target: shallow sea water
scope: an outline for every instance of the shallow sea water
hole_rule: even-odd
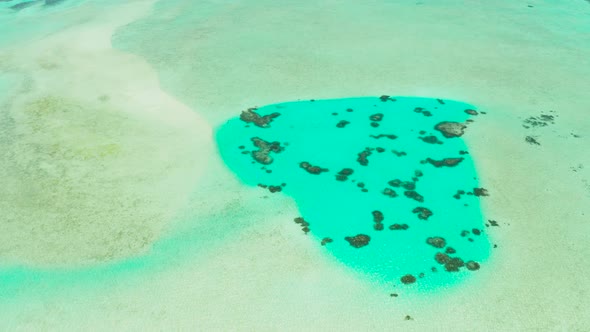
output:
[[[529,1],[470,3],[452,0],[431,3],[424,1],[314,2],[288,1],[169,1],[151,1],[152,10],[123,22],[110,37],[114,52],[134,55],[118,63],[123,68],[135,61],[144,61],[157,73],[161,89],[204,117],[214,129],[218,152],[198,156],[212,165],[194,189],[192,198],[142,252],[89,265],[38,266],[0,260],[0,326],[5,329],[52,330],[109,327],[116,329],[195,329],[308,330],[352,329],[393,330],[582,330],[589,324],[582,314],[589,301],[585,288],[587,245],[588,155],[584,153],[588,134],[587,100],[590,40],[587,1]],[[67,0],[48,7],[49,1],[0,1],[0,106],[9,105],[20,80],[36,82],[36,76],[60,69],[60,57],[71,52],[67,41],[57,45],[53,53],[26,54],[21,62],[17,45],[31,45],[65,31],[76,38],[90,31],[100,31],[102,17],[127,17],[119,1]],[[444,250],[425,243],[429,237],[442,236],[464,261],[478,261],[481,270],[448,272],[433,257]],[[282,151],[269,153],[274,162],[263,165],[253,159],[253,137],[280,142]],[[240,111],[258,103],[257,114],[281,113],[265,129],[239,119]],[[464,122],[474,119],[460,138],[445,138],[433,127],[440,121]],[[395,179],[414,182],[423,202],[404,196],[404,187],[388,184]],[[556,115],[545,127],[522,128],[523,120],[541,114]],[[88,66],[102,67],[105,75],[114,69],[100,62],[101,54],[78,53],[82,59],[89,55]],[[464,158],[457,166],[437,168],[423,159]],[[137,230],[122,223],[118,228],[100,230],[102,239]],[[113,95],[127,93],[128,82],[123,74],[112,80]],[[360,234],[370,235],[369,245],[355,249],[345,238]],[[459,189],[468,192],[483,186],[490,190],[490,197],[454,196]],[[82,82],[90,98],[108,98],[90,82]],[[420,220],[412,210],[423,205],[434,212],[427,220]],[[301,167],[302,161],[328,170],[312,175]],[[383,230],[375,229],[373,210],[384,213]],[[384,102],[375,93],[384,93],[436,98],[395,97]],[[51,225],[29,230],[36,234],[59,234]],[[408,273],[418,278],[414,284],[402,286],[400,278]],[[368,165],[360,165],[356,158],[369,147]],[[487,110],[489,115],[468,116],[464,109]],[[69,237],[54,242],[75,252]],[[342,181],[336,178],[345,167],[354,171]],[[419,138],[431,135],[443,144],[430,144]],[[502,227],[485,227],[489,219],[498,219]],[[389,230],[392,224],[408,225],[408,230]],[[382,194],[385,188],[397,191],[397,198]],[[525,136],[534,137],[541,145],[527,144]],[[382,121],[370,121],[370,115],[383,113]],[[17,240],[4,247],[18,252]],[[431,117],[415,111],[418,107],[431,112]],[[395,134],[396,139],[369,136]],[[340,128],[336,125],[343,120],[351,122]]]
[[[445,245],[433,246],[426,243],[428,238],[443,237],[447,246],[456,250],[450,257],[460,257],[465,261],[485,262],[490,252],[479,201],[472,191],[479,187],[475,166],[461,137],[446,137],[434,127],[441,122],[465,123],[471,117],[464,110],[473,110],[473,106],[458,102],[439,99],[382,96],[374,97],[303,101],[275,104],[244,112],[243,116],[253,111],[262,116],[275,115],[268,124],[257,124],[238,118],[232,119],[219,128],[216,137],[223,159],[245,184],[293,197],[306,223],[300,226],[338,260],[374,280],[386,283],[399,282],[403,275],[421,276],[417,287],[424,290],[450,285],[451,280],[461,278],[467,269],[463,265],[462,272],[447,272],[434,258],[436,253],[443,252]],[[278,143],[277,149],[268,153],[269,158],[254,158],[260,149],[255,144],[257,139]],[[454,166],[436,166],[425,161],[429,159],[459,158],[460,162]],[[350,239],[360,234],[368,236],[370,242],[358,248],[349,243]],[[416,208],[428,208],[433,214],[421,219]],[[312,173],[307,171],[305,162],[320,169]],[[464,194],[454,197],[460,189]]]

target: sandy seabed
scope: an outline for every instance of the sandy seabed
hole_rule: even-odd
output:
[[[91,1],[45,13],[34,8],[1,14],[12,35],[0,36],[0,259],[5,270],[0,270],[0,329],[45,330],[158,330],[167,329],[228,330],[326,330],[585,331],[590,325],[586,310],[590,306],[589,275],[590,185],[588,142],[590,135],[590,5],[585,1],[490,1],[483,3],[408,1],[326,1],[321,4],[300,1],[212,2],[135,0],[123,3]],[[491,194],[482,201],[486,218],[500,222],[489,236],[497,246],[489,263],[463,284],[435,294],[404,296],[403,289],[381,289],[333,261],[291,221],[299,212],[291,199],[243,186],[219,159],[212,137],[215,128],[247,107],[297,99],[367,96],[384,94],[436,97],[466,101],[488,113],[471,125],[465,137],[479,172],[481,183]],[[523,120],[542,113],[557,115],[553,125],[523,129]],[[64,275],[113,264],[79,280]],[[541,145],[525,143],[525,136],[533,136]]]

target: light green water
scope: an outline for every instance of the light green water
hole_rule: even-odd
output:
[[[434,126],[443,121],[463,123],[470,117],[465,111],[474,107],[461,102],[421,98],[393,97],[385,100],[375,97],[294,102],[265,106],[255,111],[260,115],[279,114],[267,125],[259,126],[236,117],[220,127],[216,136],[223,159],[245,184],[251,185],[276,186],[281,188],[280,193],[292,196],[318,245],[323,240],[326,248],[336,259],[374,280],[382,282],[399,282],[403,275],[423,276],[416,283],[420,289],[433,289],[459,280],[469,273],[465,267],[449,272],[433,258],[445,249],[426,244],[428,237],[444,237],[447,246],[457,250],[448,256],[479,262],[485,261],[490,251],[478,197],[469,194],[453,197],[459,190],[470,192],[479,187],[476,170],[461,137],[445,138]],[[269,152],[272,161],[254,157],[256,147],[252,138],[258,138],[268,142],[278,142],[282,150]],[[442,160],[446,158],[464,158],[455,166],[435,167],[425,159]],[[370,237],[368,245],[358,248],[353,246],[345,239],[360,234]],[[320,174],[311,174],[301,166],[302,161],[324,169]],[[420,219],[414,210],[424,206],[434,214],[426,219]],[[370,152],[366,163],[358,162],[359,154],[368,148]],[[376,225],[372,211],[380,211],[384,218],[380,225]],[[347,167],[353,171],[351,175],[337,179],[338,173]],[[436,143],[425,142],[421,137],[436,136]],[[395,224],[408,226],[407,230],[389,229]],[[372,121],[370,117],[379,118],[379,114],[383,114],[382,121]],[[386,194],[390,190],[396,191],[397,197]],[[400,185],[391,181],[396,179],[407,183]],[[412,196],[416,192],[423,197]]]

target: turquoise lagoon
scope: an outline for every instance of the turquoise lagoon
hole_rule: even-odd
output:
[[[383,96],[326,100],[311,100],[281,103],[250,110],[218,127],[216,137],[223,160],[244,183],[274,192],[268,195],[289,195],[294,199],[305,222],[298,220],[304,232],[340,262],[377,283],[400,283],[403,276],[410,274],[418,280],[411,286],[421,289],[433,289],[451,284],[477,270],[464,267],[450,273],[435,258],[436,253],[443,253],[451,247],[448,257],[481,263],[488,258],[490,251],[478,195],[473,194],[479,186],[475,167],[462,137],[447,137],[434,127],[441,122],[454,122],[468,124],[476,117],[473,106],[460,102],[438,99]],[[260,140],[275,144],[275,150],[267,154],[272,159],[255,158]],[[256,114],[262,116],[275,114],[268,124],[243,121]],[[353,237],[365,234],[371,240],[364,246],[353,246]],[[440,248],[427,243],[427,238],[444,237],[446,247]],[[461,161],[454,166],[434,165],[445,158],[456,158]],[[419,218],[416,208],[425,208],[433,212],[429,218]],[[382,222],[375,222],[375,213],[383,215]],[[362,165],[359,159],[368,153],[367,162]],[[458,190],[466,193],[457,196]]]

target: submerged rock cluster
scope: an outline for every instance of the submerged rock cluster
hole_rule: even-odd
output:
[[[314,114],[304,109],[301,114],[305,117],[291,123],[291,104],[276,106],[282,112],[264,112],[265,108],[252,108],[240,114],[241,130],[254,132],[258,135],[250,139],[255,148],[249,151],[243,141],[233,143],[241,154],[251,155],[258,167],[255,178],[259,186],[273,193],[294,193],[297,203],[305,207],[306,218],[314,221],[314,230],[303,216],[294,219],[304,233],[318,235],[317,243],[338,255],[340,260],[358,259],[353,266],[361,266],[372,274],[372,269],[404,284],[419,284],[436,276],[429,274],[439,271],[454,273],[464,270],[473,271],[480,269],[480,264],[463,245],[476,246],[483,237],[481,227],[461,227],[466,221],[449,218],[447,210],[461,208],[462,214],[478,204],[470,199],[469,204],[457,204],[453,201],[465,196],[478,197],[488,196],[488,190],[477,186],[476,177],[470,174],[472,163],[465,161],[471,159],[460,139],[471,120],[465,117],[485,114],[468,107],[457,107],[457,113],[451,116],[446,108],[453,107],[455,102],[438,99],[428,105],[409,107],[396,98],[384,95],[377,100],[368,98],[366,107],[357,102],[350,106],[324,107],[322,101],[310,100],[300,103],[314,105]],[[409,268],[401,266],[391,267],[395,274],[383,268],[381,261],[390,261],[390,256],[403,263],[405,255],[423,255],[426,266]],[[453,177],[458,190],[442,197],[433,179],[447,175]],[[416,237],[416,246],[425,248],[412,252],[399,251],[397,241]],[[427,233],[432,229],[438,229],[441,223],[448,224],[449,233],[434,235]],[[343,256],[342,246],[355,248],[353,257]],[[386,108],[404,104],[406,114],[401,110],[393,112]],[[298,192],[299,188],[315,191],[310,197]],[[333,213],[314,214],[314,209],[322,210],[331,208]],[[449,198],[444,209],[437,200]],[[321,138],[315,139],[313,131],[322,130]],[[290,182],[290,186],[260,184]],[[320,176],[329,169],[334,171],[332,176]],[[366,121],[364,126],[357,126],[359,119]],[[255,126],[245,130],[244,122]],[[343,195],[353,195],[355,199],[348,199]],[[340,153],[341,159],[330,159]],[[277,141],[265,140],[259,136],[270,138]],[[279,163],[272,163],[280,155]],[[390,252],[382,248],[396,248]],[[320,165],[310,162],[315,159]],[[384,241],[392,241],[384,246]],[[459,166],[458,170],[449,169]]]

